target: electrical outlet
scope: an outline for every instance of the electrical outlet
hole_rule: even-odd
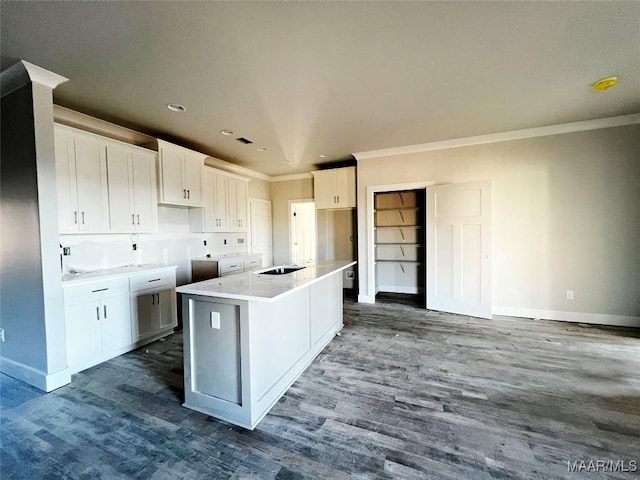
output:
[[[355,277],[355,272],[351,271],[346,271],[345,274],[346,279],[354,279]]]
[[[574,298],[574,291],[572,290],[567,290],[566,293],[566,298],[569,300],[573,300]]]
[[[63,255],[66,256],[70,256],[71,254],[71,252],[70,247],[63,247]]]
[[[241,244],[244,243],[244,239],[242,238],[238,238],[237,241],[237,243]]]
[[[210,327],[213,329],[220,329],[220,313],[218,312],[211,311],[210,314]]]
[[[5,342],[5,333],[3,328],[0,328],[0,342]]]

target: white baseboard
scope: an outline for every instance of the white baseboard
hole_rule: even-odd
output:
[[[2,357],[0,360],[0,371],[5,374],[19,380],[29,384],[45,392],[50,392],[71,382],[71,376],[69,370],[65,369],[49,374],[15,361]]]
[[[640,317],[636,316],[630,316],[606,314],[585,313],[581,312],[559,311],[519,308],[494,306],[492,309],[492,314],[497,315],[541,319],[564,321],[568,322],[594,324],[640,328]]]
[[[365,295],[359,294],[358,297],[358,302],[361,303],[366,303],[371,304],[375,303],[375,295],[373,296],[369,295]]]
[[[378,292],[398,293],[413,294],[419,294],[424,292],[424,288],[417,287],[411,286],[406,286],[384,285],[379,285]]]

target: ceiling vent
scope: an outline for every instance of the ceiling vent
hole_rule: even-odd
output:
[[[243,137],[240,137],[236,139],[236,140],[244,144],[250,144],[254,143],[252,141],[248,139]]]

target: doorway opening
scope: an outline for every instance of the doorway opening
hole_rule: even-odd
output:
[[[425,247],[426,237],[426,189],[414,189],[380,192],[374,193],[374,231],[375,267],[375,301],[401,303],[422,307],[426,307],[426,269],[426,251]]]
[[[312,200],[293,200],[289,202],[290,204],[290,214],[289,218],[290,226],[290,259],[291,263],[300,265],[315,264],[316,260],[316,215],[315,202]]]

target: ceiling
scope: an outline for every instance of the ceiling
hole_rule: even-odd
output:
[[[269,175],[283,175],[309,171],[322,163],[348,159],[354,153],[640,112],[640,1],[621,2],[7,2],[0,3],[2,70],[23,59],[70,79],[53,93],[57,104],[190,147]],[[599,94],[590,88],[594,80],[617,74],[619,86]],[[183,104],[187,112],[174,113],[165,108],[168,103]],[[255,142],[247,146],[235,140],[242,136]],[[233,129],[235,136],[221,136],[221,129]]]

